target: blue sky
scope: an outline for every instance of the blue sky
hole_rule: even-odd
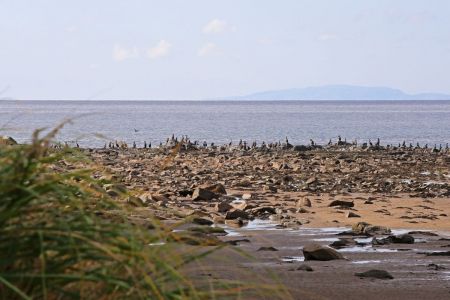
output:
[[[409,93],[424,92],[437,92],[450,93],[450,17],[450,1],[446,0],[281,0],[76,0],[72,1],[50,0],[0,0],[0,96],[21,99],[202,99],[246,94],[259,91],[331,84],[349,84],[400,88]]]

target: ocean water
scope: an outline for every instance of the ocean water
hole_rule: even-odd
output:
[[[77,142],[84,147],[99,147],[110,140],[118,140],[131,143],[135,140],[139,146],[145,141],[157,144],[173,134],[180,136],[187,135],[193,140],[212,142],[218,144],[236,142],[240,139],[261,142],[284,141],[286,136],[292,144],[308,144],[311,137],[316,143],[327,143],[330,138],[336,141],[338,134],[350,141],[356,139],[361,142],[380,138],[382,144],[406,142],[434,145],[450,143],[450,101],[262,101],[258,102],[232,101],[185,101],[181,102],[159,101],[74,101],[70,102],[58,101],[0,101],[0,135],[9,135],[21,142],[29,141],[33,130],[39,128],[51,128],[68,118],[72,119],[71,124],[66,125],[57,138],[61,141]]]

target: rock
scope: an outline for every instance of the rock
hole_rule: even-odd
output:
[[[225,220],[225,224],[231,227],[234,227],[239,228],[247,224],[249,222],[240,218],[236,218],[238,219],[227,219]]]
[[[303,264],[301,265],[296,269],[299,270],[304,271],[311,272],[313,271],[312,267],[308,266],[310,265]]]
[[[145,204],[140,198],[133,196],[129,196],[126,201],[127,203],[128,204],[135,207],[144,207],[145,205]]]
[[[225,218],[221,216],[214,216],[213,218],[213,222],[217,224],[224,224],[225,222]]]
[[[127,189],[125,185],[121,184],[106,184],[102,187],[107,191],[111,191],[111,190],[115,191],[120,194],[123,194],[127,193]]]
[[[230,205],[227,201],[223,201],[218,203],[215,205],[215,211],[218,212],[223,213],[228,211],[234,208],[232,207],[234,206]]]
[[[335,200],[331,202],[328,206],[329,207],[339,206],[346,207],[354,207],[354,202],[339,200]]]
[[[437,234],[432,232],[426,231],[411,231],[407,233],[410,235],[416,235],[433,236],[440,236]]]
[[[240,244],[238,243],[247,242],[245,243],[250,243],[252,242],[248,239],[239,239],[235,240],[231,240],[225,241],[225,243],[236,246]]]
[[[212,192],[216,194],[228,195],[227,194],[225,187],[221,184],[219,183],[210,186],[204,187],[204,189]]]
[[[309,213],[309,211],[302,207],[298,209],[297,212],[298,213]]]
[[[217,198],[217,195],[213,192],[209,190],[201,188],[196,188],[193,193],[192,196],[192,200],[195,201],[209,201],[215,198]]]
[[[356,243],[353,239],[349,238],[341,238],[337,241],[332,242],[329,246],[336,249],[340,249],[351,245],[355,245]]]
[[[313,183],[317,182],[317,178],[316,177],[312,177],[308,179],[305,183],[307,185],[313,184]]]
[[[191,227],[186,230],[193,232],[198,232],[206,234],[213,234],[219,236],[224,236],[228,234],[224,229],[220,227],[204,226],[199,226],[195,227]]]
[[[194,217],[192,220],[193,223],[200,225],[212,225],[214,223],[211,219],[200,217]]]
[[[248,193],[246,193],[242,195],[242,199],[244,200],[248,200],[252,198],[252,194]]]
[[[386,239],[389,239],[393,242],[391,243],[406,244],[413,244],[415,240],[413,236],[408,234],[404,234],[395,236],[390,236]]]
[[[298,151],[300,152],[307,151],[311,150],[311,147],[309,146],[301,145],[297,145],[294,147],[294,151]]]
[[[248,219],[249,219],[248,213],[238,209],[234,209],[227,212],[225,218],[227,220],[234,219],[238,219],[238,218],[247,220]]]
[[[12,137],[6,136],[0,136],[0,146],[9,146],[16,145],[17,143]]]
[[[370,270],[365,272],[359,273],[355,273],[355,277],[356,276],[363,278],[367,278],[386,279],[394,279],[394,278],[391,274],[384,270],[379,270],[373,269],[375,270]]]
[[[275,186],[270,185],[268,186],[264,186],[263,190],[266,191],[268,191],[273,193],[277,193],[278,190],[277,189]]]
[[[250,213],[255,216],[260,216],[264,214],[276,214],[276,210],[274,207],[268,206],[261,206],[263,207],[259,207],[249,210]]]
[[[269,246],[270,247],[261,247],[256,251],[277,251],[279,250],[273,247]]]
[[[353,212],[350,211],[346,213],[346,218],[360,218],[361,216]]]
[[[247,207],[247,202],[244,200],[235,200],[237,201],[233,201],[231,204],[234,209],[242,210],[242,211],[246,209]]]
[[[369,224],[365,222],[357,222],[359,223],[353,225],[352,228],[353,233],[358,234],[372,235],[377,234],[386,235],[391,233],[391,231],[389,228],[381,226],[376,226]]]
[[[340,253],[333,249],[332,248],[315,243],[311,243],[306,245],[303,247],[303,254],[305,258],[305,261],[312,260],[326,261],[340,259],[344,259],[344,257]]]
[[[163,195],[155,194],[151,194],[151,197],[150,197],[152,201],[158,202],[163,201],[161,202],[166,202],[166,203],[170,201],[171,200],[167,197]]]
[[[446,251],[442,252],[434,252],[426,253],[427,256],[450,256],[450,251]]]
[[[442,270],[447,269],[443,266],[442,266],[432,263],[433,264],[429,264],[427,267],[427,269],[432,270]]]
[[[297,202],[297,207],[310,207],[312,206],[311,201],[307,198],[306,197],[301,199]]]

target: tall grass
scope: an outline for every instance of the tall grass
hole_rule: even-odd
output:
[[[75,150],[69,149],[54,151],[49,146],[59,127],[41,138],[39,130],[34,134],[31,144],[0,147],[0,299],[188,299],[209,299],[219,292],[207,283],[192,283],[177,270],[206,254],[203,250],[183,253],[172,246],[178,239],[171,232],[159,227],[151,232],[125,221],[123,209],[109,199],[100,186],[91,178],[92,170],[74,168],[70,160],[78,157]],[[161,240],[174,242],[158,244]]]

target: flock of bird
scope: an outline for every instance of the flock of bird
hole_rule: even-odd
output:
[[[338,135],[337,141],[333,143],[332,139],[324,146],[318,144],[312,139],[310,139],[310,145],[293,146],[286,137],[284,143],[280,141],[276,142],[267,142],[263,141],[258,145],[257,141],[250,142],[240,139],[236,145],[231,141],[227,144],[218,146],[212,142],[210,143],[197,141],[191,141],[187,135],[183,135],[179,138],[172,134],[172,136],[166,139],[165,143],[161,142],[157,147],[164,148],[172,148],[178,145],[187,150],[191,149],[208,148],[214,149],[219,148],[223,150],[230,149],[239,149],[243,150],[260,149],[291,149],[293,148],[309,150],[326,148],[347,147],[358,147],[358,141],[354,140],[350,142]],[[448,143],[444,146],[435,144],[432,149],[427,143],[423,147],[417,142],[415,146],[410,142],[408,146],[405,140],[397,145],[390,144],[382,146],[379,138],[374,142],[370,140],[359,145],[363,149],[385,150],[396,149],[422,150],[436,153],[443,152],[447,153],[450,152]],[[152,148],[152,143],[145,141],[141,147],[134,141],[130,147],[126,142],[112,141],[103,145],[103,149],[118,149],[139,148],[148,149]],[[61,143],[52,145],[55,148],[70,147],[70,143],[66,142],[62,145]],[[74,142],[75,148],[80,148],[79,142]]]

